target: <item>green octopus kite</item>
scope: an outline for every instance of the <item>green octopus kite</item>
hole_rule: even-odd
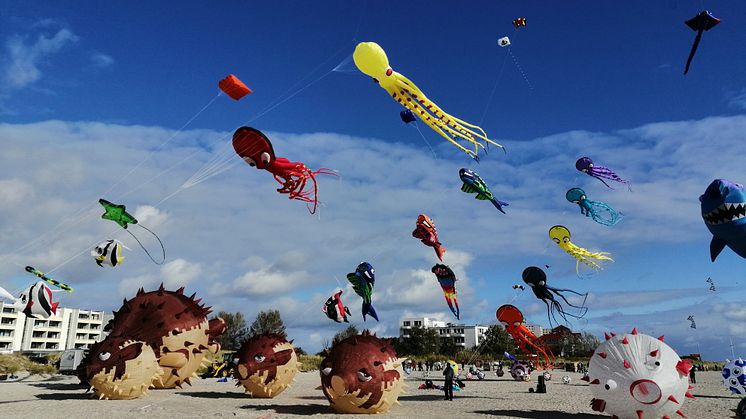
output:
[[[166,258],[165,249],[161,240],[154,232],[138,223],[137,219],[126,211],[126,206],[112,203],[104,199],[99,199],[99,203],[103,206],[105,213],[100,217],[103,219],[114,221],[129,233],[134,238],[149,257],[155,264],[160,265],[164,263]],[[132,232],[127,229],[129,224],[137,225],[152,234],[158,241],[162,250],[162,260],[159,262],[155,260],[151,254],[143,245],[140,241]]]

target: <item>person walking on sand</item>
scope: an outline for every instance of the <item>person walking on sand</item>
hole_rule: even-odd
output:
[[[453,401],[453,387],[454,371],[450,363],[446,363],[446,367],[443,373],[445,380],[444,386],[445,396],[445,400]]]
[[[696,367],[692,367],[690,370],[689,375],[690,383],[694,384],[696,383],[696,379],[695,372]]]

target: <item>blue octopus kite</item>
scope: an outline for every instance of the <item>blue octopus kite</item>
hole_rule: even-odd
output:
[[[591,217],[593,220],[600,224],[608,226],[612,226],[619,222],[623,217],[622,213],[618,212],[607,204],[603,202],[593,201],[587,198],[586,194],[581,188],[572,188],[566,192],[566,198],[569,202],[578,204],[580,206],[581,214]]]

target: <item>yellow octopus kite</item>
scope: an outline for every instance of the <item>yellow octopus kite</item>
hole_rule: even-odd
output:
[[[497,146],[505,150],[503,146],[487,138],[487,134],[482,128],[459,119],[445,112],[429,99],[425,95],[415,84],[403,75],[394,71],[390,66],[385,52],[376,42],[362,42],[357,45],[353,55],[354,62],[361,72],[371,77],[398,102],[411,111],[436,132],[476,160],[478,160],[479,147],[487,147],[480,140]],[[474,150],[469,150],[455,140],[464,140],[474,145]]]
[[[570,241],[571,234],[567,228],[561,225],[555,225],[549,229],[549,236],[558,246],[577,259],[576,264],[576,272],[579,272],[579,265],[581,262],[592,269],[597,271],[602,269],[601,264],[592,259],[600,261],[614,261],[607,255],[611,255],[606,252],[591,252],[584,248],[577,246]]]

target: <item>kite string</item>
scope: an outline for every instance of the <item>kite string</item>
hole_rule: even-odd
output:
[[[506,54],[503,59],[503,61],[501,65],[500,70],[494,84],[483,113],[478,124],[478,125],[482,125],[490,107],[495,93],[503,75],[508,55]]]
[[[437,155],[430,143],[427,141],[424,135],[420,129],[418,124],[417,121],[414,121],[414,127],[416,128],[420,135],[422,139],[428,147],[432,153],[433,157],[437,159]]]
[[[508,52],[512,59],[517,69],[518,69],[524,80],[527,84],[530,90],[533,90],[533,87],[526,73],[521,66],[518,61],[514,54],[512,53],[512,49],[509,45],[508,48]]]
[[[150,252],[146,249],[137,237],[130,231],[126,230],[138,243],[152,261],[157,265],[162,265],[166,259],[165,248],[160,238],[151,230],[139,224],[136,224],[152,234],[156,238],[160,245],[162,250],[162,261],[158,262],[154,259]]]

